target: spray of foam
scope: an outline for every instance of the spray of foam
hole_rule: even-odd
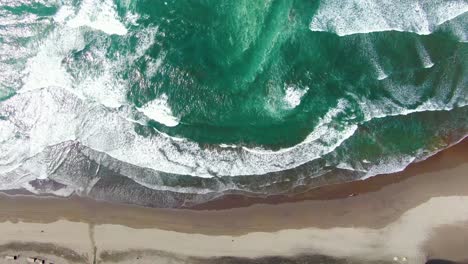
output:
[[[156,121],[169,127],[173,127],[179,125],[179,119],[173,115],[172,111],[168,104],[168,98],[166,94],[162,94],[160,97],[148,103],[141,108],[138,108],[138,110],[144,113],[147,117]]]
[[[123,24],[119,21],[112,1],[108,0],[106,1],[88,0],[84,0],[81,4],[81,8],[78,12],[77,15],[68,21],[67,25],[74,28],[85,26],[98,30],[102,31],[109,35],[114,34],[119,35],[123,35],[127,34],[127,30]]]
[[[104,1],[86,0],[81,3],[80,8],[75,16],[75,9],[67,5],[62,6],[53,18],[58,23],[58,27],[43,41],[39,43],[38,52],[35,57],[29,59],[25,70],[23,74],[27,76],[21,91],[22,92],[45,87],[56,86],[69,89],[74,86],[74,82],[64,67],[62,63],[64,59],[72,50],[80,50],[84,48],[85,44],[81,27],[86,27],[104,32],[108,34],[114,34],[123,35],[127,33],[125,26],[118,20],[111,1]],[[97,80],[97,82],[106,83],[113,77],[109,76],[104,76]],[[84,87],[89,86],[89,80],[85,80]],[[74,91],[78,96],[82,96],[79,91],[75,89]],[[96,91],[99,85],[94,85],[92,90]],[[107,68],[105,73],[110,72]]]
[[[53,17],[58,26],[48,35],[46,39],[37,44],[37,54],[28,60],[26,68],[22,74],[26,77],[20,92],[54,86],[66,89],[80,98],[99,103],[111,108],[117,108],[127,103],[126,96],[127,83],[119,75],[118,70],[126,68],[143,55],[150,46],[154,44],[154,37],[157,32],[157,27],[150,27],[139,30],[136,34],[138,42],[135,51],[111,59],[106,56],[105,45],[98,45],[90,47],[79,60],[75,60],[70,54],[75,51],[83,50],[85,46],[84,33],[90,31],[99,31],[108,34],[124,35],[128,33],[124,25],[119,20],[112,1],[84,0],[78,8],[68,5],[63,5]],[[77,66],[81,68],[78,77],[72,77],[66,67],[71,65],[73,67]],[[137,69],[134,70],[135,81],[143,82]],[[98,33],[95,37],[98,41],[104,37]],[[98,66],[100,70],[89,70]],[[148,63],[153,63],[149,59]],[[157,61],[153,64],[161,63]]]
[[[113,158],[144,168],[149,168],[157,171],[202,177],[247,175],[262,174],[293,168],[329,153],[339,146],[356,131],[357,125],[351,123],[340,125],[333,121],[346,110],[349,103],[343,99],[339,101],[336,107],[331,109],[320,119],[313,132],[301,143],[293,147],[276,151],[260,149],[238,148],[203,148],[199,144],[183,139],[175,140],[163,134],[150,137],[141,136],[134,131],[134,126],[116,110],[96,106],[82,100],[63,89],[50,88],[20,94],[9,99],[0,106],[0,114],[15,113],[14,121],[21,125],[16,132],[27,136],[22,144],[28,146],[24,155],[28,155],[36,153],[47,146],[74,139],[79,140],[83,145],[108,155]],[[389,107],[391,112],[374,112],[369,109],[365,116],[370,119],[382,114],[382,116],[390,115],[407,114],[411,112],[442,109],[437,105],[423,104],[415,110]],[[378,102],[369,102],[365,105],[379,105],[379,109],[388,109]],[[449,109],[460,102],[454,101],[450,104],[443,107]]]
[[[376,76],[379,81],[386,80],[389,76],[385,71],[381,65],[379,61],[379,57],[375,47],[373,43],[368,39],[367,38],[363,40],[362,41],[362,46],[364,47],[364,51],[369,59],[371,64],[374,68],[377,76]]]
[[[68,140],[79,140],[83,145],[95,150],[105,153],[114,158],[141,167],[153,169],[157,171],[205,177],[211,177],[215,174],[222,176],[230,176],[260,174],[292,168],[317,158],[331,151],[354,133],[356,126],[339,130],[330,125],[333,118],[340,110],[330,111],[323,118],[319,127],[315,129],[306,141],[292,148],[276,151],[257,151],[244,148],[203,148],[195,142],[184,140],[175,140],[163,135],[156,135],[152,137],[145,137],[138,134],[134,131],[134,125],[119,114],[118,110],[111,111],[109,108],[99,107],[81,99],[63,89],[53,87],[20,94],[6,101],[0,108],[0,113],[12,110],[17,113],[15,119],[27,126],[17,132],[30,135],[30,142],[25,143],[29,147],[27,155],[37,154],[46,147]]]
[[[310,30],[315,31],[320,31],[333,32],[341,36],[362,33],[389,31],[393,30],[395,31],[412,32],[420,34],[429,34],[435,30],[437,26],[458,16],[468,11],[468,3],[464,0],[432,0],[424,1],[402,0],[352,0],[348,1],[336,0],[330,0],[326,1],[322,1],[320,7],[310,23]]]
[[[306,94],[309,89],[307,86],[305,89],[299,89],[298,87],[292,86],[288,86],[285,92],[285,95],[284,100],[288,108],[294,108],[298,106],[301,102],[302,97]]]
[[[29,146],[27,138],[19,136],[16,125],[8,120],[0,120],[0,173],[4,174],[17,168],[21,164],[17,161],[22,161],[28,158]]]
[[[185,139],[175,140],[165,135],[156,135],[152,137],[145,137],[135,133],[133,124],[123,117],[118,111],[93,105],[81,100],[65,90],[52,87],[20,94],[5,101],[0,106],[0,114],[16,113],[9,122],[15,123],[4,133],[10,136],[11,144],[26,146],[15,150],[20,159],[9,162],[6,167],[12,168],[15,164],[22,164],[25,156],[37,154],[46,147],[69,140],[79,140],[83,145],[108,155],[109,159],[117,159],[136,166],[163,172],[204,177],[211,177],[215,174],[221,176],[230,176],[260,174],[293,168],[332,151],[355,132],[357,125],[350,125],[339,130],[332,121],[347,108],[347,100],[340,100],[336,107],[327,112],[311,134],[301,143],[291,148],[277,151],[231,147],[206,149],[195,143]],[[37,175],[31,179],[43,177],[44,170],[40,170],[38,165],[30,168],[23,168],[25,173],[6,174],[10,182],[31,180],[23,175]],[[398,160],[394,163],[389,159],[390,167],[383,162],[370,171],[367,176],[387,171],[393,171],[402,164],[409,164],[410,160]],[[15,143],[14,135],[18,135],[23,141]],[[140,182],[137,176],[130,174],[128,176]],[[104,164],[102,158],[97,157],[96,162]],[[108,161],[115,166],[119,165],[113,160]]]
[[[434,66],[434,64],[432,61],[430,56],[425,48],[421,43],[419,40],[416,47],[418,52],[419,57],[420,57],[424,68],[430,68]]]
[[[412,156],[402,155],[404,156],[395,157],[382,160],[375,164],[373,164],[368,168],[366,173],[361,179],[366,179],[377,175],[393,173],[403,171],[405,168],[416,160],[416,158]]]
[[[468,16],[464,15],[456,18],[445,23],[441,27],[443,31],[449,32],[458,38],[459,41],[467,43],[468,41],[468,31],[466,30],[466,26],[468,22]]]
[[[101,103],[107,106],[118,106],[118,100],[123,93],[107,92],[109,88],[115,91],[119,86],[112,73],[112,66],[108,63],[102,63],[105,69],[102,75],[94,79],[88,77],[83,80],[74,80],[64,67],[64,62],[69,54],[75,50],[82,50],[85,45],[83,32],[87,30],[98,30],[110,34],[122,34],[126,33],[122,24],[118,21],[110,1],[88,1],[83,1],[78,11],[67,5],[62,6],[53,18],[57,26],[46,38],[35,43],[29,50],[37,50],[33,57],[29,58],[22,72],[16,75],[16,79],[24,76],[19,94],[26,93],[36,90],[51,87],[55,89],[64,89],[82,100],[90,96],[102,99]],[[68,124],[73,127],[79,125],[74,122],[77,114],[72,111],[63,112],[61,107],[51,102],[55,97],[49,93],[41,93],[36,100],[27,106],[38,111],[36,115],[23,116],[23,121],[32,125],[29,127],[22,127],[30,132],[16,131],[11,135],[4,137],[10,140],[1,146],[16,150],[13,154],[6,150],[1,153],[10,153],[8,159],[2,157],[2,171],[9,170],[26,159],[40,152],[46,146],[66,140],[72,140],[76,139],[75,131],[64,128],[64,124]],[[99,16],[95,16],[92,10],[99,10]],[[67,99],[63,99],[63,103],[67,103]],[[11,116],[12,112],[6,115]],[[41,110],[42,106],[46,108]]]
[[[35,57],[30,58],[23,73],[26,77],[24,81],[24,84],[19,92],[25,92],[46,87],[54,86],[68,88],[72,87],[72,80],[62,64],[63,59],[72,49],[82,49],[85,45],[82,33],[75,30],[71,30],[67,28],[53,31],[48,37],[47,39],[41,42],[38,48],[38,52]]]
[[[330,109],[324,116],[319,119],[317,124],[312,132],[301,143],[289,148],[285,148],[276,151],[268,150],[259,147],[255,148],[251,148],[243,147],[243,149],[252,153],[261,154],[270,154],[287,153],[299,148],[306,146],[308,146],[315,150],[319,150],[323,148],[323,142],[329,143],[333,142],[335,143],[326,153],[330,152],[340,145],[344,141],[353,135],[357,129],[357,125],[350,125],[346,126],[341,130],[333,122],[338,115],[344,113],[349,106],[350,106],[348,101],[344,99],[340,99],[335,107]],[[313,159],[320,157],[318,156]]]

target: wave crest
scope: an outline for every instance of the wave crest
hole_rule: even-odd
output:
[[[442,1],[436,0],[424,1],[402,0],[352,0],[348,1],[336,0],[327,0],[322,2],[317,12],[312,19],[309,30],[316,31],[333,32],[340,36],[344,36],[354,34],[387,31],[394,31],[413,32],[419,34],[426,35],[432,33],[438,26],[463,14],[468,11],[468,3],[463,0],[446,0]]]

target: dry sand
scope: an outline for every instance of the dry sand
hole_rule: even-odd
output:
[[[20,250],[23,256],[35,254],[45,255],[59,263],[207,263],[216,257],[229,256],[254,258],[272,256],[323,255],[360,262],[387,261],[391,263],[404,263],[403,257],[407,258],[405,263],[423,263],[428,257],[461,260],[468,259],[468,245],[464,245],[468,236],[468,145],[466,141],[398,174],[378,177],[360,182],[323,188],[318,192],[327,193],[326,200],[320,200],[318,196],[310,195],[316,199],[292,203],[254,205],[244,208],[204,211],[155,209],[96,202],[75,197],[70,199],[19,197],[1,196],[0,202],[0,254],[11,254]],[[338,198],[351,190],[360,195],[344,198]],[[389,184],[387,177],[393,177]],[[395,256],[399,261],[392,261]]]

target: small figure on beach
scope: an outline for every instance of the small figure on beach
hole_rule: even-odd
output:
[[[4,259],[9,260],[17,260],[19,257],[19,255],[11,255],[13,256],[8,255],[4,257],[6,258]]]
[[[45,264],[46,262],[45,260],[37,258],[38,257],[28,257],[27,260],[28,263],[36,263]]]

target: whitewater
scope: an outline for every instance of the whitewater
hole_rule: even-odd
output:
[[[449,112],[455,109],[466,109],[468,102],[466,64],[446,64],[431,56],[430,45],[417,41],[414,49],[419,61],[407,71],[413,74],[420,70],[446,72],[441,81],[430,76],[414,84],[406,84],[400,79],[403,72],[392,67],[371,40],[358,40],[366,49],[364,61],[372,73],[365,77],[382,86],[385,96],[373,98],[347,91],[344,96],[333,99],[329,105],[307,120],[313,127],[297,142],[288,146],[274,146],[230,141],[208,144],[172,130],[184,126],[199,125],[201,121],[188,122],[184,115],[189,113],[171,92],[156,92],[148,102],[136,104],[129,100],[129,86],[152,87],[147,76],[174,75],[187,76],[191,71],[168,71],[169,51],[162,50],[156,59],[148,54],[166,34],[156,23],[144,28],[140,24],[144,17],[132,11],[121,12],[114,1],[83,0],[75,7],[72,1],[43,2],[57,6],[57,11],[40,20],[37,14],[9,14],[0,18],[0,36],[11,41],[1,42],[0,145],[0,189],[6,190],[23,188],[34,191],[30,183],[35,180],[44,180],[56,172],[60,160],[50,160],[49,149],[59,146],[54,153],[64,159],[69,150],[67,142],[77,142],[89,150],[82,150],[89,160],[119,170],[123,168],[120,162],[158,173],[206,178],[263,175],[291,170],[312,162],[327,158],[327,170],[332,167],[352,171],[359,171],[362,178],[398,171],[415,161],[427,157],[429,152],[419,149],[406,154],[398,153],[370,161],[356,160],[338,155],[351,139],[358,137],[362,127],[381,119],[433,112]],[[345,3],[341,1],[321,1],[316,11],[307,18],[309,33],[336,35],[340,38],[392,31],[429,35],[442,30],[453,33],[461,50],[456,56],[463,56],[464,38],[459,25],[466,25],[468,1],[353,0]],[[296,82],[292,78],[267,89],[269,98],[251,113],[263,109],[269,118],[280,124],[292,116],[312,112],[303,109],[315,94],[314,86]],[[126,176],[148,188],[185,192],[210,193],[211,188],[166,186],[155,184],[147,177],[121,172]],[[107,47],[113,48],[112,41],[116,39],[130,42],[136,39],[134,48],[117,52],[110,57]],[[279,35],[261,56],[275,56],[273,45],[282,41]],[[54,191],[55,195],[69,195],[82,185]],[[18,45],[11,42],[21,38],[35,39],[26,45]],[[147,61],[144,70],[138,69],[143,57]],[[265,67],[261,61],[257,75],[261,75]],[[430,88],[440,82],[438,89]],[[7,1],[1,5],[15,5]],[[238,185],[224,187],[238,189]],[[131,72],[122,72],[130,66]],[[202,74],[193,69],[193,75]],[[7,61],[20,61],[11,65]],[[465,126],[460,134],[465,136]],[[87,187],[92,188],[96,180]]]

